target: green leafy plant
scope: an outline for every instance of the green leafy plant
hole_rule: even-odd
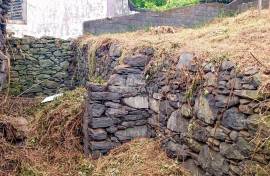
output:
[[[199,3],[199,0],[132,0],[132,1],[137,8],[146,9],[154,10],[155,11],[159,11],[166,10],[174,8],[182,7]]]

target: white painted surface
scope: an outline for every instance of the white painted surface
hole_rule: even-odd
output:
[[[13,24],[8,24],[8,30],[14,32],[16,37],[20,37],[24,35],[28,35],[36,37],[47,36],[51,36],[61,38],[72,38],[77,37],[82,34],[83,30],[83,22],[86,21],[105,18],[108,17],[117,16],[129,13],[128,6],[128,0],[27,0],[27,25]]]

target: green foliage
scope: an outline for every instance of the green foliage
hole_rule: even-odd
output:
[[[199,0],[132,0],[136,7],[144,9],[148,9],[158,11],[167,10],[169,9],[181,7],[195,4],[199,3]]]

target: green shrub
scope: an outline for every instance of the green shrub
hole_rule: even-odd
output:
[[[181,7],[195,4],[199,3],[199,0],[132,0],[136,7],[144,9],[148,9],[158,11],[167,10],[169,9]]]

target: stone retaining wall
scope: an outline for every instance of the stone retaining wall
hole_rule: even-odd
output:
[[[4,87],[4,83],[6,82],[7,76],[7,69],[8,65],[7,61],[5,57],[6,51],[6,18],[8,7],[8,3],[9,5],[10,0],[1,0],[0,3],[0,51],[2,52],[0,58],[0,92]]]
[[[244,12],[251,8],[257,8],[258,6],[258,0],[235,0],[225,6],[224,9],[228,11],[231,11],[239,13]],[[265,9],[269,8],[269,0],[262,0],[262,8]]]
[[[79,85],[83,85],[88,77],[88,73],[80,71],[81,65],[88,66],[88,62],[83,59],[85,58],[75,57],[76,53],[76,46],[73,46],[72,41],[59,39],[48,37],[39,38],[27,37],[23,38],[12,38],[8,40],[9,44],[12,49],[9,48],[9,53],[11,56],[11,83],[10,88],[11,94],[16,95],[21,94],[31,96],[50,95],[61,92],[64,89],[71,89]]]
[[[260,75],[256,68],[248,68],[240,72],[232,62],[225,60],[218,64],[201,62],[191,53],[182,53],[177,62],[166,61],[155,68],[150,56],[139,54],[124,58],[124,65],[117,66],[114,70],[107,83],[103,85],[88,84],[88,108],[87,114],[89,143],[90,150],[95,157],[106,153],[111,149],[131,139],[138,137],[146,137],[163,136],[162,145],[169,156],[180,160],[195,175],[242,175],[247,164],[256,165],[264,165],[270,162],[270,152],[263,147],[256,148],[256,143],[254,139],[258,131],[258,125],[261,113],[269,114],[262,102],[266,98],[259,93],[258,88],[261,84]],[[270,130],[261,125],[262,129],[261,138],[266,137]],[[149,62],[147,69],[143,69]]]
[[[188,27],[192,27],[208,22],[218,16],[222,5],[217,3],[212,3],[208,4],[201,4],[183,8],[175,9],[164,12],[142,12],[131,15],[106,19],[90,21],[85,21],[83,27],[84,33],[100,34],[105,33],[113,33],[120,32],[133,31],[139,29],[144,29],[148,27],[155,26],[165,26]]]

